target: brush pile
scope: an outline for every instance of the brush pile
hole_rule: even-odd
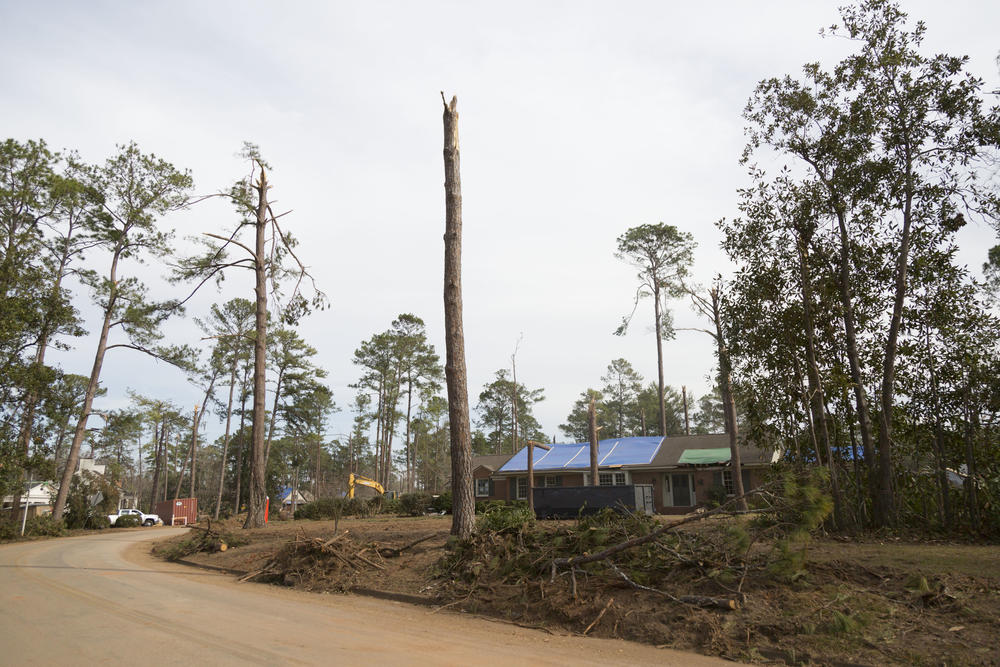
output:
[[[431,534],[399,547],[388,546],[372,541],[361,541],[353,537],[347,529],[331,537],[309,537],[302,533],[284,544],[263,567],[242,577],[241,581],[251,581],[273,583],[310,590],[346,592],[352,588],[360,574],[374,570],[383,571],[387,568],[384,560],[398,557],[407,550],[439,535]]]
[[[226,550],[231,547],[236,547],[247,543],[247,539],[243,536],[226,528],[218,523],[214,529],[211,520],[207,520],[207,526],[191,525],[189,533],[181,539],[165,543],[154,548],[154,553],[172,561],[180,560],[196,553],[214,553]]]
[[[762,600],[756,594],[780,582],[793,583],[802,576],[809,535],[829,512],[829,501],[810,484],[791,478],[751,491],[754,509],[749,516],[730,504],[673,521],[662,522],[651,517],[608,510],[570,522],[536,523],[530,515],[484,515],[470,540],[462,541],[439,564],[439,576],[447,581],[440,595],[467,610],[498,614],[522,624],[558,623],[570,631],[633,638],[656,643],[675,642],[667,628],[676,628],[682,618],[715,637],[729,634],[721,630]],[[701,647],[714,642],[710,636],[685,640]]]
[[[606,510],[598,514],[584,517],[575,522],[544,526],[529,522],[499,530],[478,530],[470,540],[461,543],[441,564],[441,575],[450,579],[454,590],[476,598],[500,596],[507,592],[515,596],[536,595],[541,599],[548,597],[566,598],[577,603],[588,597],[623,588],[643,590],[681,603],[735,610],[744,599],[741,589],[750,560],[746,534],[739,530],[686,531],[654,534],[664,526],[650,517]],[[618,545],[631,544],[643,538],[648,540],[609,556],[577,564],[574,560],[586,559]]]

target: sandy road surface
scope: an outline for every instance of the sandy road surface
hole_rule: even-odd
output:
[[[726,664],[714,659],[620,641],[554,636],[505,624],[381,600],[351,596],[321,596],[267,586],[236,583],[232,577],[156,560],[148,555],[148,541],[184,530],[178,527],[104,532],[94,535],[0,546],[0,607],[5,611],[0,627],[0,665],[171,664],[357,664],[510,665],[617,664],[700,665]]]

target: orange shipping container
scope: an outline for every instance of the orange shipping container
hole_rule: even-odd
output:
[[[197,522],[198,509],[197,504],[197,498],[183,498],[181,499],[164,501],[157,504],[155,510],[165,525],[185,525]]]

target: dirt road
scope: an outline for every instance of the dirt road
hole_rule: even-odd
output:
[[[364,597],[315,595],[268,586],[235,583],[233,577],[157,561],[148,555],[148,541],[185,529],[160,528],[106,532],[85,536],[0,546],[0,603],[5,613],[0,628],[0,663],[13,665],[70,664],[406,664],[463,665],[476,664],[616,664],[707,665],[726,664],[711,658],[618,641],[552,635],[507,624]]]

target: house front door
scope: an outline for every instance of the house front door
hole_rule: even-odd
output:
[[[686,474],[671,474],[672,505],[676,507],[689,507],[693,505],[690,483],[690,475]]]

